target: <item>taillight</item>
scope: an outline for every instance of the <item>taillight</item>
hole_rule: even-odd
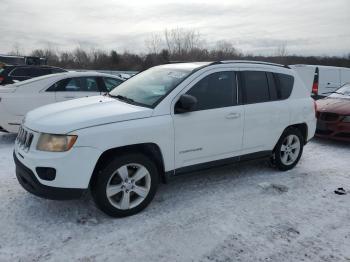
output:
[[[2,83],[3,82],[5,78],[1,76],[0,77],[0,83]]]
[[[315,95],[319,94],[318,93],[318,82],[314,82],[312,88],[312,93]]]
[[[315,70],[314,79],[312,87],[312,94],[316,96],[318,95],[319,83],[319,69],[318,66]]]

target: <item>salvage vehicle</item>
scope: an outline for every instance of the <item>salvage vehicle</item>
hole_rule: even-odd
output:
[[[98,96],[49,105],[29,112],[22,125],[15,143],[14,157],[16,165],[16,175],[20,184],[28,191],[38,196],[51,199],[74,199],[90,188],[94,200],[99,208],[108,215],[118,217],[128,216],[140,212],[151,202],[157,190],[158,182],[164,182],[176,175],[219,165],[234,163],[240,161],[259,158],[267,158],[279,170],[285,171],[295,167],[301,157],[304,145],[313,137],[316,129],[315,103],[301,80],[293,70],[282,65],[248,61],[218,61],[220,62],[183,63],[163,65],[151,68],[131,78],[120,85],[106,96]]]
[[[94,72],[66,72],[44,76],[5,86],[0,88],[0,130],[8,132],[17,133],[22,120],[27,112],[41,106],[58,102],[84,97],[100,95],[109,92],[125,80],[117,76]]]
[[[327,98],[321,99],[317,101],[317,123],[316,136],[326,138],[344,141],[350,141],[350,84],[347,84],[337,90],[332,92]]]

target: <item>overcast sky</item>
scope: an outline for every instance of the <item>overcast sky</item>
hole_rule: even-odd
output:
[[[83,47],[109,50],[114,48],[118,51],[146,52],[145,41],[150,34],[155,32],[162,33],[165,29],[180,28],[188,28],[198,30],[209,47],[219,40],[229,40],[244,53],[263,54],[270,55],[282,44],[286,44],[288,52],[304,55],[344,55],[350,53],[350,0],[207,0],[146,0],[142,1],[128,0],[0,0],[1,13],[0,18],[0,53],[10,52],[16,44],[22,51],[27,53],[36,48],[41,48],[50,46],[59,50],[67,50],[75,48],[79,45]]]

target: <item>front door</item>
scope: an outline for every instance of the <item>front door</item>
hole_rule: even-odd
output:
[[[191,112],[178,114],[173,114],[173,119],[175,134],[175,168],[179,168],[212,161],[229,158],[239,155],[242,145],[244,112],[242,106],[237,104],[237,95],[236,74],[232,71],[210,73],[203,77],[184,93],[196,97],[198,102],[195,110]]]

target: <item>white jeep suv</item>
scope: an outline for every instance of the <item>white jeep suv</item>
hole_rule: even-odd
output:
[[[267,157],[279,170],[289,170],[297,164],[302,154],[303,147],[314,135],[316,123],[314,101],[295,72],[285,66],[260,62],[236,61],[222,61],[210,63],[187,63],[171,64],[154,67],[135,76],[122,84],[107,95],[79,99],[45,106],[28,113],[22,125],[15,144],[14,157],[16,164],[16,175],[21,185],[28,191],[36,195],[51,199],[70,199],[79,197],[85,190],[90,189],[97,206],[109,216],[126,216],[134,214],[145,208],[152,200],[156,192],[158,183],[178,174],[219,165],[250,159]]]

